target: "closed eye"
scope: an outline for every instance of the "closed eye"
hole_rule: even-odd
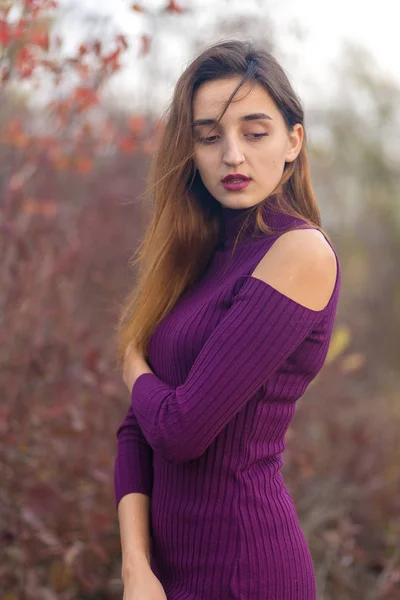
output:
[[[197,140],[198,142],[206,144],[212,144],[218,136],[211,136],[209,137],[198,137]],[[252,134],[247,134],[247,137],[249,137],[254,140],[256,140],[269,135],[266,133],[256,133]]]

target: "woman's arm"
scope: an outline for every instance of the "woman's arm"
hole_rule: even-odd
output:
[[[117,441],[117,451],[114,466],[114,477],[115,505],[117,510],[122,497],[131,493],[140,493],[150,496],[152,495],[153,479],[153,450],[145,438],[139,426],[135,415],[132,406],[129,406],[127,413],[118,428],[116,433]]]
[[[150,548],[151,544],[150,531],[150,496],[140,493],[129,493],[122,498],[118,505],[118,513],[122,554],[122,563],[121,576],[124,584],[131,578],[135,578],[135,574],[143,572],[143,570],[150,567]]]
[[[305,229],[283,235],[274,245],[287,236],[296,233],[296,241],[279,248],[279,252],[268,251],[254,272],[260,276],[241,276],[244,282],[233,298],[230,306],[199,352],[184,382],[177,386],[170,386],[152,373],[144,372],[136,378],[131,391],[131,405],[140,428],[151,447],[166,460],[177,463],[193,460],[201,456],[222,430],[267,382],[269,377],[286,364],[290,372],[289,357],[297,351],[306,338],[315,339],[315,349],[319,349],[318,332],[314,333],[327,315],[331,300],[336,302],[337,298],[333,293],[339,283],[339,263],[328,244]],[[327,346],[318,356],[319,369],[324,363]]]
[[[117,430],[117,436],[118,444],[114,467],[114,477],[115,501],[118,514],[122,552],[122,578],[125,584],[132,574],[150,563],[150,498],[152,493],[153,477],[153,451],[143,436],[131,407],[129,407],[127,414]]]

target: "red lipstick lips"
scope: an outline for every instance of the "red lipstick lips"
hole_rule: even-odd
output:
[[[230,174],[224,177],[221,181],[224,188],[229,191],[239,191],[246,188],[250,183],[252,179],[242,174],[236,173],[234,174]]]
[[[233,180],[238,179],[245,181],[251,180],[250,179],[250,178],[244,175],[239,173],[234,173],[236,174],[229,174],[222,179],[223,184],[224,183],[229,182],[233,179]]]

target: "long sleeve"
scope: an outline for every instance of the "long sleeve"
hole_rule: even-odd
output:
[[[147,442],[139,426],[131,405],[124,419],[117,429],[117,452],[114,464],[114,486],[116,509],[118,506],[119,502],[124,495],[135,492],[140,492],[151,496],[152,492],[153,478],[153,449]]]
[[[253,276],[243,276],[244,282],[224,317],[213,331],[199,353],[183,384],[175,388],[168,385],[152,373],[143,373],[136,380],[132,389],[131,400],[134,413],[146,439],[155,451],[171,462],[183,462],[199,457],[228,423],[245,405],[307,337],[323,317],[326,309],[315,311],[298,303],[263,281]]]

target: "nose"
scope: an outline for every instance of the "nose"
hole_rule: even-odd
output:
[[[232,167],[240,164],[244,162],[244,156],[239,143],[235,139],[231,138],[226,140],[224,145],[223,152],[223,162],[227,165],[232,166]]]

